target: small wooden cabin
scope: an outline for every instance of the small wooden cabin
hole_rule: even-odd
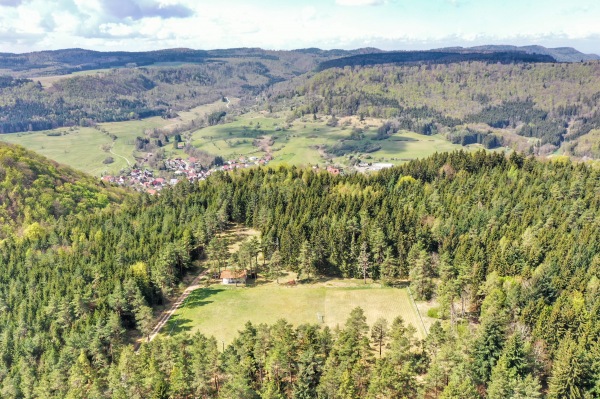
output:
[[[225,270],[221,272],[220,277],[223,285],[236,284],[245,284],[247,280],[248,276],[247,271],[243,270],[243,271],[236,272],[229,270]]]

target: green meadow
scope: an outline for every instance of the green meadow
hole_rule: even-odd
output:
[[[226,160],[252,156],[261,157],[268,155],[273,157],[272,165],[288,164],[301,166],[322,165],[327,162],[347,166],[356,158],[364,162],[378,162],[400,164],[413,159],[426,157],[436,152],[482,148],[477,145],[464,147],[450,143],[441,135],[426,136],[406,131],[401,131],[384,140],[374,140],[378,126],[382,121],[371,120],[368,125],[363,123],[364,132],[361,139],[351,139],[352,126],[327,126],[328,117],[297,119],[290,123],[286,122],[285,114],[270,114],[251,112],[236,117],[233,121],[196,130],[190,136],[192,145],[211,154],[221,156]],[[135,156],[142,157],[146,154],[136,153],[134,140],[148,129],[173,127],[223,108],[223,103],[219,101],[179,113],[178,119],[168,120],[158,117],[121,122],[103,123],[97,126],[118,138],[114,141],[99,129],[78,127],[56,129],[49,131],[27,132],[0,135],[0,140],[22,145],[60,163],[68,165],[93,175],[114,174],[135,163]],[[340,154],[329,155],[326,149],[338,146],[357,146],[358,150],[347,150]],[[163,148],[167,157],[186,156],[182,150],[177,150],[168,144]],[[109,156],[115,161],[109,164],[102,163]],[[361,148],[367,148],[371,150],[361,152]]]
[[[343,326],[351,310],[359,305],[364,311],[370,326],[380,317],[386,318],[390,324],[396,316],[402,316],[405,322],[416,327],[418,338],[424,338],[424,330],[406,289],[382,287],[378,284],[363,285],[362,281],[354,280],[331,279],[316,283],[291,286],[281,285],[271,282],[251,287],[214,285],[196,290],[190,295],[162,330],[161,335],[174,335],[183,332],[201,332],[227,344],[231,342],[247,321],[257,324],[263,323],[272,324],[282,318],[295,325],[306,323],[327,325],[331,328]]]
[[[192,144],[196,147],[213,154],[221,156],[226,159],[232,159],[242,156],[263,156],[270,153],[274,158],[272,165],[282,164],[311,165],[322,164],[328,160],[343,165],[348,164],[352,156],[368,162],[384,162],[399,164],[409,160],[428,156],[436,152],[442,152],[465,148],[451,143],[440,135],[426,136],[402,130],[385,140],[373,140],[378,126],[367,126],[363,139],[355,141],[350,140],[352,126],[328,126],[325,120],[295,120],[289,126],[282,116],[269,116],[259,113],[249,113],[237,117],[235,121],[205,128],[195,131],[192,136]],[[325,148],[348,143],[381,146],[379,150],[367,153],[358,151],[338,156],[327,157]],[[476,145],[466,148],[482,148]]]
[[[134,163],[137,154],[135,150],[135,138],[139,136],[143,137],[146,129],[173,127],[181,123],[185,123],[209,113],[222,106],[222,101],[194,108],[189,111],[180,112],[178,118],[169,120],[158,117],[153,117],[140,120],[136,120],[98,124],[99,127],[118,137],[113,141],[109,136],[98,129],[83,127],[61,128],[45,131],[27,132],[7,134],[0,134],[0,140],[21,145],[62,164],[68,165],[77,169],[96,176],[104,174],[114,174]],[[108,165],[102,162],[108,157],[112,157],[114,162]],[[165,148],[172,155],[175,151],[168,144]],[[184,154],[180,149],[177,153]]]

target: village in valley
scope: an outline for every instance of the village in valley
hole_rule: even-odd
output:
[[[222,165],[214,165],[207,169],[194,157],[165,159],[164,168],[159,171],[160,175],[150,168],[134,168],[124,171],[119,176],[105,175],[100,178],[103,182],[125,186],[154,195],[164,188],[176,185],[180,180],[187,180],[193,182],[200,180],[204,180],[213,173],[220,171],[230,171],[258,166],[267,166],[273,159],[272,155],[268,154],[262,157],[252,156],[248,157],[242,156],[237,159],[224,161]],[[361,163],[353,168],[356,172],[364,173],[377,171],[394,166],[393,164],[375,163]],[[316,171],[323,170],[335,176],[345,173],[341,167],[330,164],[322,168],[316,165],[311,167]]]
[[[196,158],[190,157],[186,159],[178,158],[168,159],[164,161],[164,165],[165,169],[160,171],[160,176],[152,170],[147,168],[134,168],[123,173],[117,176],[105,175],[100,179],[104,182],[131,187],[139,191],[145,191],[152,195],[154,195],[164,188],[176,185],[179,181],[184,180],[193,181],[204,180],[213,173],[220,171],[229,171],[257,166],[263,166],[268,164],[273,158],[269,155],[262,157],[250,156],[226,161],[221,165],[212,166],[208,169],[201,165]]]

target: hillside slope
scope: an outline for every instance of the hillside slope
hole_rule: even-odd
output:
[[[23,148],[23,147],[0,142],[0,227],[0,240],[15,232],[34,235],[39,233],[40,226],[47,222],[69,214],[89,211],[93,209],[103,208],[112,202],[118,202],[123,198],[124,192],[114,188],[107,188],[101,185],[95,178],[56,163]],[[24,227],[24,231],[18,230]]]
[[[523,136],[529,143],[534,153],[550,153],[567,141],[572,142],[600,127],[600,62],[592,61],[584,63],[491,64],[480,62],[455,63],[447,65],[425,65],[405,66],[387,65],[347,68],[332,68],[316,74],[309,79],[279,84],[269,92],[274,102],[283,102],[288,109],[291,101],[297,116],[316,113],[333,114],[337,116],[353,115],[391,119],[395,127],[427,134],[438,132],[446,133],[448,138],[457,142],[480,140],[479,136],[494,133],[498,138]],[[576,154],[596,157],[600,154],[588,151]]]

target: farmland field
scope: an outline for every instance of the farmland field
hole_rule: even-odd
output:
[[[402,130],[385,140],[372,140],[381,121],[373,119],[360,124],[356,121],[351,122],[364,128],[364,137],[359,140],[351,140],[352,126],[327,126],[327,117],[298,119],[288,124],[285,119],[285,114],[272,115],[258,112],[251,112],[239,116],[228,123],[202,128],[192,133],[191,142],[194,146],[210,154],[222,156],[225,160],[251,156],[262,157],[268,155],[273,157],[272,165],[288,164],[302,166],[323,164],[330,161],[340,165],[349,165],[353,158],[358,158],[362,161],[400,164],[413,159],[426,157],[434,153],[463,149],[477,149],[482,147],[475,145],[464,147],[450,143],[441,135],[426,136]],[[114,174],[136,162],[134,156],[144,155],[135,152],[135,138],[143,135],[148,128],[170,128],[225,108],[224,102],[218,101],[179,114],[179,118],[168,120],[158,117],[129,121],[98,124],[100,128],[117,137],[115,141],[98,129],[81,127],[61,128],[48,131],[26,132],[0,135],[0,140],[21,145],[59,162],[93,175]],[[375,146],[380,148],[371,152],[349,151],[345,154],[328,155],[326,149],[347,144],[361,146]],[[170,144],[162,148],[167,157],[186,156],[182,150],[175,150]],[[102,163],[109,156],[115,161],[109,164]],[[240,101],[232,98],[231,103],[235,105]]]
[[[308,118],[295,120],[288,126],[283,116],[269,116],[259,113],[249,113],[240,116],[233,122],[209,127],[198,130],[192,134],[192,145],[207,152],[221,156],[226,159],[232,159],[241,156],[255,156],[260,157],[270,153],[274,158],[271,165],[285,164],[304,165],[324,164],[328,160],[324,149],[345,142],[350,142],[352,127],[346,126],[329,127],[325,120]],[[369,124],[365,124],[365,137],[356,143],[381,146],[380,149],[367,154],[358,152],[351,154],[365,161],[400,164],[409,160],[428,156],[436,152],[442,152],[460,149],[477,149],[482,147],[477,145],[465,147],[453,144],[440,135],[426,136],[406,131],[398,132],[386,140],[376,141],[371,139],[381,121],[371,120]],[[335,164],[347,165],[350,159],[347,155],[330,157]]]
[[[114,174],[129,165],[125,159],[129,160],[132,165],[135,161],[135,137],[144,135],[145,129],[158,128],[169,128],[178,124],[187,122],[223,107],[223,102],[218,102],[197,107],[185,112],[180,112],[178,118],[169,120],[158,117],[120,122],[104,123],[97,124],[99,127],[118,137],[114,142],[109,136],[94,128],[77,127],[69,128],[65,127],[46,131],[27,132],[6,134],[0,134],[0,140],[15,144],[19,144],[53,160],[93,175]],[[114,163],[108,165],[102,162],[109,156],[114,159]],[[170,154],[174,151],[170,145],[166,147]],[[112,153],[104,149],[112,147]]]
[[[135,137],[143,135],[144,128],[159,127],[169,122],[158,117],[137,121],[118,122],[98,124],[99,126],[118,137],[114,142],[109,136],[94,128],[63,128],[46,131],[16,133],[0,135],[0,140],[21,145],[25,147],[60,163],[65,164],[90,174],[98,176],[104,173],[113,174],[129,165],[124,158],[128,159],[130,163],[134,163],[134,143]],[[114,159],[114,163],[106,165],[102,162],[109,156]],[[112,147],[113,155],[102,147]],[[62,136],[49,136],[47,135],[61,132]]]
[[[406,323],[415,326],[418,338],[424,338],[423,327],[406,289],[381,287],[377,284],[363,285],[362,281],[333,279],[311,284],[303,284],[290,287],[272,282],[251,287],[239,287],[216,285],[195,290],[188,298],[163,329],[162,335],[173,335],[184,331],[193,332],[199,331],[220,341],[230,343],[247,321],[257,324],[261,323],[272,324],[283,318],[295,325],[306,323],[326,325],[330,327],[343,326],[352,309],[359,306],[364,310],[369,326],[379,318],[384,316],[390,324],[396,316],[402,316]]]

